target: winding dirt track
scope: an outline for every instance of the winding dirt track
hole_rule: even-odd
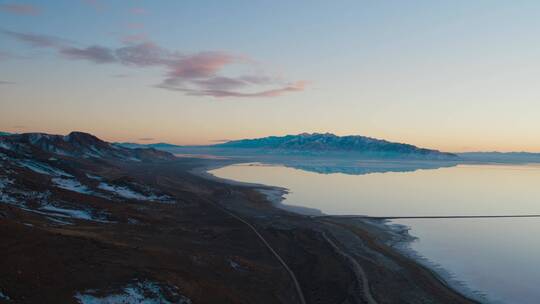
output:
[[[257,236],[265,246],[274,256],[288,273],[290,277],[294,284],[299,300],[301,304],[306,304],[304,296],[299,283],[294,273],[286,263],[281,257],[266,240],[258,231],[254,226],[247,221],[227,209],[219,204],[215,205],[224,212],[234,218],[243,223],[251,229]],[[232,192],[228,189],[227,196],[232,196]]]
[[[377,304],[377,303],[371,294],[369,287],[369,282],[367,276],[365,272],[358,262],[352,257],[341,249],[323,232],[322,235],[327,242],[333,247],[333,249],[346,259],[351,263],[353,267],[353,271],[355,274],[358,283],[362,290],[364,298],[368,304]]]

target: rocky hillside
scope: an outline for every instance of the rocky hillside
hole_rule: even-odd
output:
[[[175,158],[172,154],[165,152],[149,148],[140,148],[130,149],[108,143],[90,134],[81,132],[73,132],[65,136],[40,133],[29,133],[10,135],[0,135],[0,149],[9,151],[20,154],[34,155],[37,153],[44,153],[55,154],[68,157],[87,158],[110,159],[132,161],[145,161],[168,160]]]
[[[170,153],[148,149],[130,149],[116,147],[89,134],[74,132],[66,136],[32,133],[4,136],[0,136],[0,202],[38,214],[45,215],[53,221],[67,223],[73,220],[108,221],[108,212],[101,208],[99,203],[92,205],[90,201],[141,201],[168,202],[173,201],[168,195],[135,182],[129,178],[115,175],[111,178],[103,178],[103,173],[110,174],[116,170],[114,167],[122,163],[146,163],[174,159]]]

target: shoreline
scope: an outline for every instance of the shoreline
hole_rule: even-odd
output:
[[[238,181],[219,177],[209,172],[210,171],[228,166],[241,164],[254,163],[249,161],[229,159],[226,163],[207,164],[190,170],[190,173],[206,179],[230,185],[250,188],[264,195],[267,201],[269,201],[273,207],[293,213],[298,216],[304,216],[315,219],[320,218],[325,218],[340,222],[351,218],[361,220],[390,237],[382,243],[399,255],[409,260],[428,271],[432,277],[449,290],[454,292],[475,303],[491,303],[485,294],[479,291],[474,290],[465,283],[461,281],[450,272],[435,262],[430,260],[412,248],[411,244],[418,238],[410,234],[411,227],[406,225],[393,222],[392,219],[363,217],[362,215],[336,215],[324,214],[321,210],[298,206],[294,206],[283,204],[290,190],[285,187]]]
[[[191,173],[200,177],[214,181],[230,185],[252,188],[264,195],[271,204],[275,207],[286,211],[295,213],[296,215],[312,217],[315,216],[328,216],[320,210],[312,208],[300,206],[289,205],[282,203],[286,200],[285,196],[289,193],[289,189],[282,187],[257,183],[243,182],[219,177],[214,175],[209,172],[210,171],[232,165],[244,164],[253,162],[245,162],[241,161],[235,162],[225,164],[210,164],[195,168],[189,171]]]
[[[400,231],[397,233],[402,235],[402,239],[388,245],[404,256],[408,257],[432,272],[432,273],[442,284],[466,297],[479,302],[488,304],[493,302],[489,300],[488,295],[474,289],[451,272],[439,264],[426,257],[416,250],[412,248],[412,243],[419,239],[419,238],[411,234],[410,231],[413,227],[400,223],[396,223],[392,220],[386,220],[386,223],[383,224],[387,229]]]

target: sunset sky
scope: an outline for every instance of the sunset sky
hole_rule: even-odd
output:
[[[42,132],[64,134],[74,130],[89,132],[109,141],[166,142],[181,144],[207,144],[222,140],[313,132],[329,132],[341,135],[358,134],[448,151],[468,151],[487,150],[540,152],[540,1],[528,1],[416,1],[198,1],[118,0],[0,1],[0,130],[11,132]]]

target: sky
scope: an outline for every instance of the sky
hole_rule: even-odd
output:
[[[540,2],[536,1],[254,1],[65,0],[49,1],[0,1],[0,130],[11,132],[39,132],[66,134],[74,130],[88,132],[108,141],[165,142],[180,144],[206,144],[227,140],[309,132],[330,132],[339,135],[362,135],[447,151],[540,151]]]

